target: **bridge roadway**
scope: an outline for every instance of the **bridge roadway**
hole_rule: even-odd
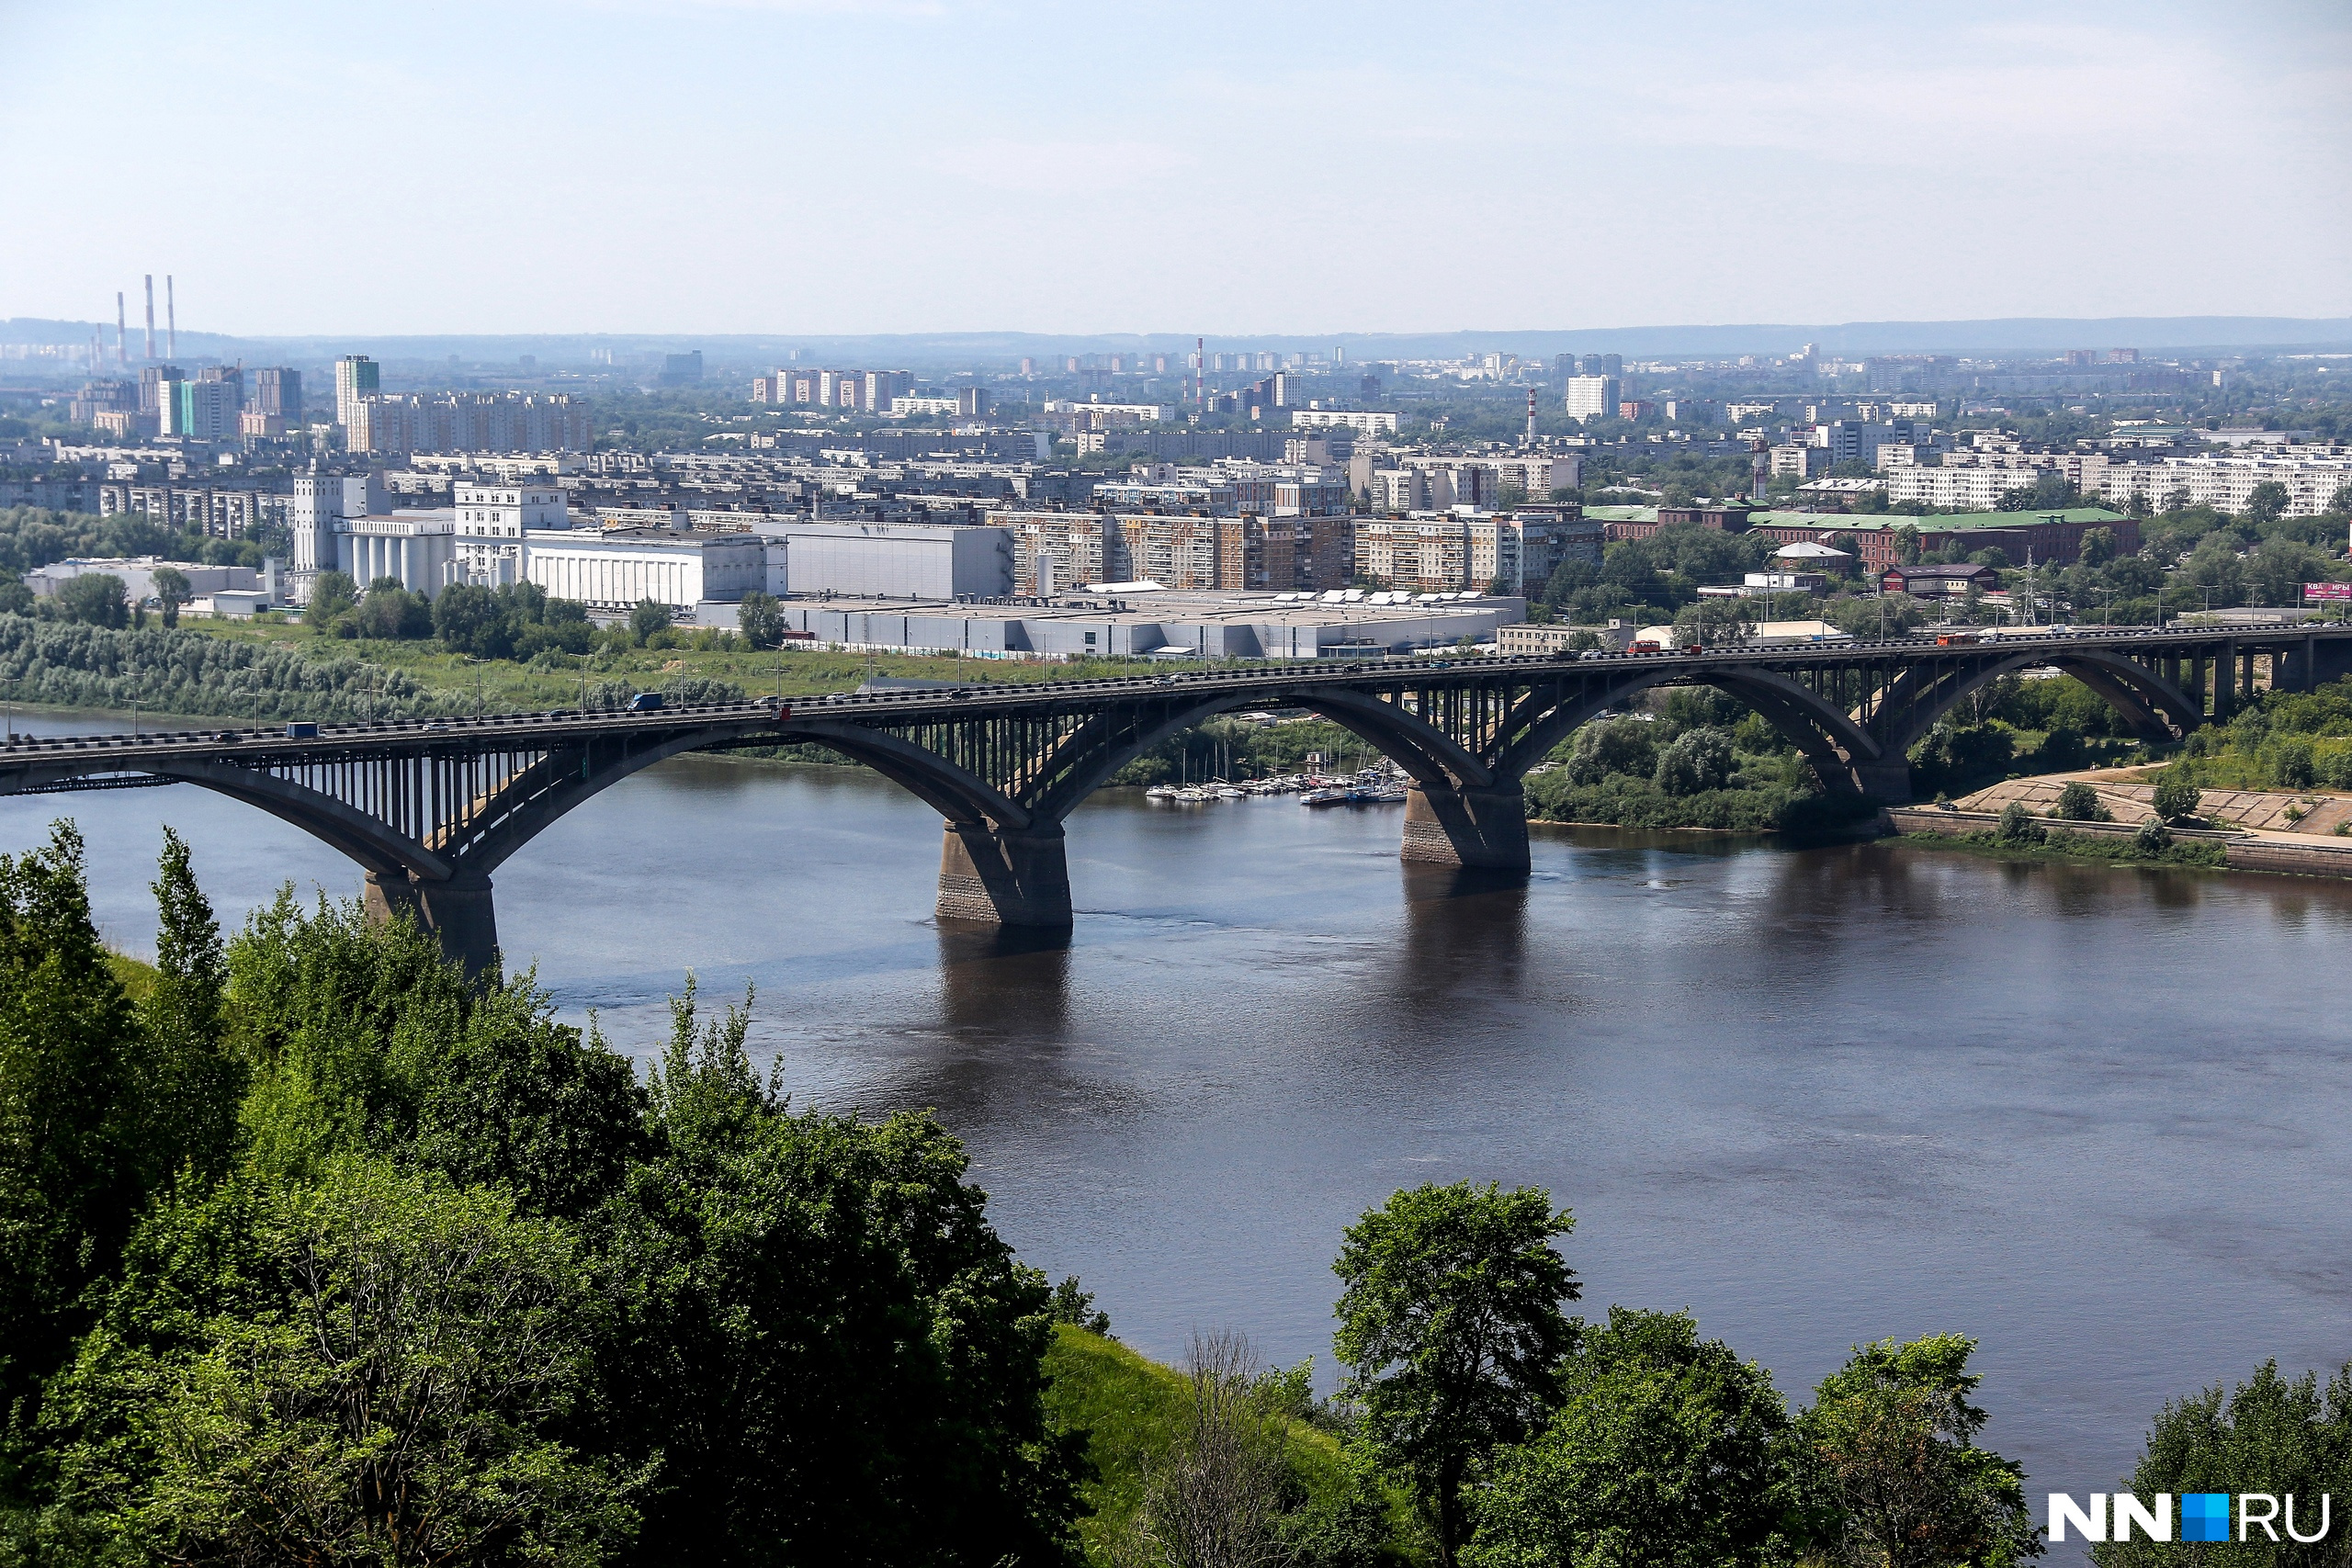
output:
[[[1577,727],[1660,684],[1708,683],[1742,699],[1802,749],[1826,789],[1882,801],[1909,798],[1908,752],[1956,703],[2007,672],[2052,664],[2084,681],[2144,738],[2165,740],[2229,715],[2266,670],[2270,685],[2301,691],[2352,671],[2352,627],[2175,627],[2016,636],[1961,644],[1928,638],[1690,652],[1285,664],[1109,680],[1025,682],[673,707],[647,713],[556,712],[320,726],[315,739],[253,728],[59,738],[10,737],[0,748],[0,794],[33,794],[193,783],[254,805],[308,830],[359,863],[371,914],[408,914],[477,969],[497,962],[491,874],[541,829],[612,783],[678,752],[815,742],[874,768],[938,808],[944,819],[939,917],[1054,929],[1071,923],[1062,823],[1080,802],[1148,747],[1222,712],[1261,707],[1302,708],[1342,725],[1396,761],[1409,778],[1403,858],[1520,874],[1530,864],[1521,779]]]

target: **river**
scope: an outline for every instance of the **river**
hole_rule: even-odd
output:
[[[1313,1355],[1329,1387],[1332,1258],[1344,1224],[1399,1185],[1459,1178],[1544,1185],[1578,1220],[1566,1248],[1593,1314],[1613,1303],[1688,1309],[1799,1399],[1860,1340],[1957,1329],[1980,1338],[1991,1444],[2029,1465],[2030,1495],[2112,1489],[2163,1401],[2278,1359],[2327,1370],[2352,1354],[2352,1037],[2338,964],[2352,933],[2352,886],[2286,878],[2011,863],[1891,842],[1792,849],[1760,840],[1540,830],[1525,886],[1466,890],[1396,860],[1399,808],[1303,811],[1293,797],[1174,809],[1109,791],[1069,825],[1077,928],[1067,950],[1029,951],[939,929],[929,918],[941,836],[935,814],[865,773],[685,757],[611,789],[525,849],[496,878],[503,940],[574,1019],[594,1009],[616,1044],[644,1054],[664,1034],[664,1000],[692,968],[712,1003],[757,986],[752,1042],[804,1104],[874,1111],[929,1105],[967,1142],[999,1228],[1049,1276],[1079,1271],[1130,1344],[1172,1359],[1193,1328],[1240,1327],[1279,1360]],[[357,873],[325,847],[255,811],[189,787],[0,801],[0,848],[28,848],[59,813],[82,823],[102,928],[126,949],[152,949],[150,881],[163,822],[190,838],[200,878],[230,925],[287,881],[348,897]],[[33,728],[94,729],[95,719],[43,717]]]

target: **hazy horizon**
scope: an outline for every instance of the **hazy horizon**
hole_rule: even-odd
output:
[[[16,69],[1,114],[0,317],[110,321],[119,288],[138,326],[141,274],[175,276],[181,330],[251,337],[1114,335],[1246,337],[1451,336],[1484,321],[1552,323],[1496,333],[1610,332],[1665,322],[1905,322],[2352,315],[2352,206],[2337,197],[2352,130],[2352,17],[2333,6],[1984,5],[1944,14],[1839,4],[1767,13],[1711,7],[1088,6],[851,0],[522,0],[382,22],[382,13],[270,3],[66,9],[4,0],[0,42]]]

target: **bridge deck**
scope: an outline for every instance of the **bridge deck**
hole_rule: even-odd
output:
[[[1191,697],[1261,694],[1271,706],[1305,687],[1364,691],[1532,683],[1555,677],[1638,670],[1672,676],[1726,668],[1849,669],[1883,662],[1908,664],[1995,653],[2100,651],[2145,655],[2205,650],[2227,641],[2243,652],[2289,651],[2310,642],[2352,642],[2352,626],[2313,627],[2075,630],[2062,635],[2006,635],[1973,643],[1940,646],[1931,637],[1635,654],[1392,659],[1346,663],[1277,664],[1153,676],[1068,681],[978,682],[949,690],[832,694],[784,699],[796,717],[947,721],[988,716],[1066,714],[1091,710],[1118,699],[1179,694]],[[321,725],[317,739],[289,739],[282,729],[241,728],[125,735],[9,738],[0,745],[0,794],[32,762],[65,763],[78,773],[136,766],[138,761],[230,758],[247,762],[288,762],[554,745],[631,735],[671,735],[698,724],[735,728],[777,699],[756,698],[735,704],[684,705],[644,713],[548,712]]]

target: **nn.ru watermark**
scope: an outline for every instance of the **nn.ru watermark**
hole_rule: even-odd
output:
[[[2299,1500],[2295,1495],[2191,1493],[2177,1495],[2178,1534],[2175,1533],[2176,1496],[2161,1492],[2146,1502],[2130,1493],[2089,1495],[2086,1506],[2067,1494],[2048,1494],[2048,1534],[2053,1543],[2073,1539],[2098,1543],[2142,1539],[2160,1542],[2245,1542],[2257,1530],[2271,1542],[2315,1543],[2327,1538],[2331,1528],[2330,1495]],[[2316,1527],[2308,1534],[2298,1527],[2312,1527],[2315,1514]]]

